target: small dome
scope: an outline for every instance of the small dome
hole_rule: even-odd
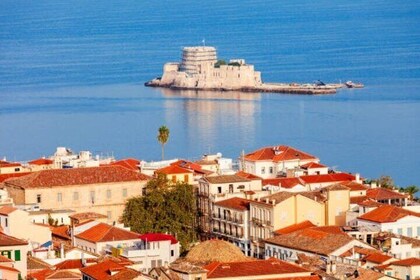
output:
[[[185,259],[190,262],[195,263],[225,262],[247,261],[251,259],[247,258],[240,249],[234,245],[228,242],[221,240],[213,239],[201,243],[193,247],[187,254]]]

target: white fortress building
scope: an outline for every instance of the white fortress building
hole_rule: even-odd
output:
[[[148,86],[153,86],[168,87],[186,89],[201,89],[234,90],[254,89],[262,86],[261,73],[254,70],[254,66],[246,64],[244,59],[233,59],[228,62],[222,61],[217,59],[216,48],[208,46],[198,46],[194,47],[183,47],[182,62],[171,62],[164,65],[162,77],[155,79],[145,84]]]

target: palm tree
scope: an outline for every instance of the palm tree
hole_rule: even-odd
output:
[[[162,160],[164,160],[164,146],[166,143],[168,141],[170,132],[168,128],[164,125],[158,128],[158,134],[157,138],[158,142],[162,145]]]
[[[404,192],[408,194],[409,194],[411,200],[413,199],[415,194],[420,190],[416,185],[411,185],[404,188]]]

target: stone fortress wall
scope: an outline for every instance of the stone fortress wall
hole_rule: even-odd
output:
[[[234,62],[234,65],[222,65],[215,67],[217,60],[217,55],[215,47],[203,46],[198,47],[187,47],[183,48],[181,63],[167,63],[164,65],[163,74],[160,82],[160,86],[183,88],[214,89],[225,89],[229,90],[260,87],[262,84],[260,72],[254,70],[254,66],[246,64],[244,59],[229,60],[229,64]]]

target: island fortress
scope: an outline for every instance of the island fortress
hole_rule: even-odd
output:
[[[278,92],[308,94],[322,94],[335,93],[337,88],[343,87],[343,84],[303,84],[267,83],[263,83],[261,79],[261,72],[255,70],[253,65],[246,64],[244,59],[231,59],[227,64],[225,61],[217,59],[216,48],[209,46],[197,46],[193,47],[184,47],[182,53],[182,62],[169,62],[164,65],[162,76],[145,83],[146,86],[159,87],[165,87],[177,89],[216,90],[227,90],[263,92]]]

